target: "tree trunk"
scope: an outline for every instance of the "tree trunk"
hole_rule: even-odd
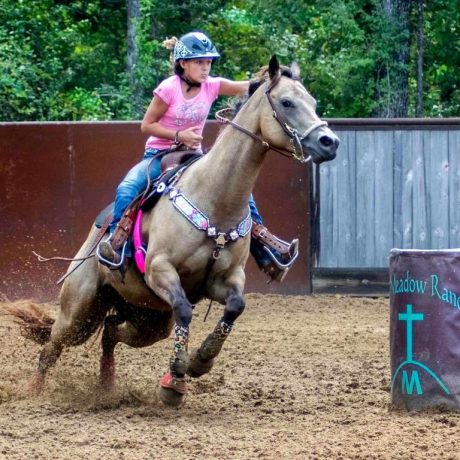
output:
[[[423,103],[424,85],[424,77],[423,68],[424,64],[425,44],[424,21],[424,16],[425,0],[416,0],[417,16],[417,55],[416,78],[416,108],[415,113],[416,117],[423,117],[424,115]]]
[[[141,17],[140,6],[140,0],[128,0],[127,5],[127,70],[129,77],[131,92],[133,97],[132,102],[132,116],[137,119],[141,118],[143,114],[142,92],[142,88],[136,74],[137,73],[139,54],[139,50],[137,32],[139,22]]]
[[[386,50],[386,58],[377,64],[376,79],[376,90],[377,108],[374,114],[378,117],[392,118],[397,117],[407,117],[409,98],[409,68],[411,36],[410,31],[410,16],[412,0],[382,0],[382,8],[384,24],[380,39],[382,47]]]

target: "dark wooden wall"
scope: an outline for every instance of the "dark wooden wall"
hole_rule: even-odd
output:
[[[102,208],[113,200],[115,187],[129,168],[141,158],[146,137],[140,133],[139,122],[58,123],[2,123],[0,127],[0,300],[31,298],[41,301],[56,300],[58,292],[57,280],[66,270],[67,262],[38,263],[32,250],[46,257],[57,256],[73,256],[85,238],[95,217]],[[311,292],[310,261],[310,168],[270,152],[265,163],[254,194],[258,205],[267,225],[282,238],[300,238],[301,252],[299,259],[283,284],[266,284],[266,276],[259,272],[251,259],[248,265],[247,292],[295,294],[307,294]],[[209,122],[205,132],[205,145],[210,146],[215,138],[218,128],[215,122]]]

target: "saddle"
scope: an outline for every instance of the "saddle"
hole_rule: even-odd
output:
[[[179,171],[184,170],[194,162],[204,155],[203,151],[191,150],[174,150],[160,153],[162,155],[161,162],[161,175],[156,181],[152,183],[150,189],[145,191],[133,200],[125,211],[113,235],[112,245],[115,250],[120,249],[131,236],[133,226],[139,209],[145,212],[153,208],[156,203],[162,195],[169,183],[173,181]],[[113,202],[100,212],[95,221],[95,226],[100,229],[106,231],[110,222],[109,213],[112,217],[114,204]],[[159,187],[161,183],[165,186]],[[103,225],[106,228],[102,229]]]
[[[173,151],[163,156],[161,160],[161,175],[152,185],[150,190],[145,192],[142,194],[143,198],[140,203],[140,207],[144,212],[152,209],[164,192],[166,188],[175,178],[179,171],[184,171],[193,163],[205,155],[203,152],[194,150],[181,150],[179,151]],[[159,184],[165,184],[162,186]]]
[[[194,150],[176,150],[164,155],[161,160],[161,170],[162,174],[163,174],[176,168],[179,166],[183,165],[192,160],[194,161],[205,155],[202,151]]]

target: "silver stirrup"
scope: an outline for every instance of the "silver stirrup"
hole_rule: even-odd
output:
[[[290,260],[286,264],[281,263],[273,253],[271,249],[264,245],[263,244],[263,248],[266,252],[272,261],[282,274],[280,277],[276,277],[275,280],[281,283],[284,279],[293,263],[297,258],[299,254],[299,240],[295,239],[290,243],[289,243],[276,237],[275,238],[279,241],[289,247],[289,254],[293,253]]]
[[[128,240],[125,241],[122,247],[122,249],[120,257],[120,261],[117,263],[112,262],[105,258],[100,254],[100,245],[102,242],[106,242],[110,244],[110,240],[112,235],[109,235],[107,238],[99,243],[96,249],[96,255],[100,261],[107,265],[110,269],[117,269],[121,267],[124,261],[125,257],[125,253],[126,247]]]

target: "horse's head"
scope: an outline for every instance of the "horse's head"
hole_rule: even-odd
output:
[[[262,116],[260,126],[262,137],[270,144],[276,147],[291,152],[295,158],[302,162],[306,162],[311,159],[317,164],[334,159],[339,143],[339,137],[327,126],[327,122],[321,120],[316,113],[316,101],[308,92],[299,80],[299,67],[295,64],[289,68],[279,65],[277,58],[273,56],[270,61],[269,66],[259,73],[259,81],[250,86],[250,94],[256,90],[259,85],[258,91],[265,91],[268,110]],[[268,73],[268,80],[262,85],[262,77]]]

